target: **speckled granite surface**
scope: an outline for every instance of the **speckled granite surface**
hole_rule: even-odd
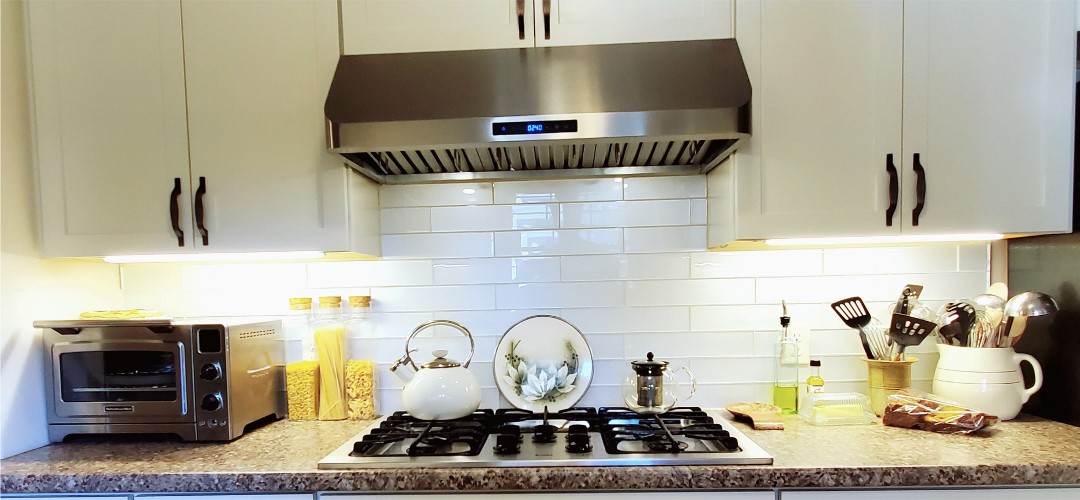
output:
[[[364,428],[361,422],[277,422],[226,444],[198,444],[171,442],[82,442],[48,446],[0,461],[0,490],[6,493],[75,492],[213,491],[218,492],[264,491],[527,490],[738,488],[924,486],[957,485],[1080,484],[1080,428],[1030,417],[1002,423],[993,430],[976,436],[953,436],[873,425],[853,427],[816,427],[804,424],[794,417],[786,417],[786,431],[755,431],[735,423],[776,458],[773,466],[599,467],[575,468],[426,468],[346,471],[317,471],[317,461]]]

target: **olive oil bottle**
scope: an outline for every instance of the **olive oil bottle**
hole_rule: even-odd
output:
[[[799,340],[796,334],[789,328],[790,318],[787,313],[786,302],[782,302],[783,312],[780,318],[781,330],[776,349],[776,355],[775,376],[773,390],[773,404],[781,409],[782,414],[796,414],[798,409],[799,363]]]

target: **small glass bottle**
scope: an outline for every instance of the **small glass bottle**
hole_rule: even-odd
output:
[[[814,359],[810,361],[811,376],[806,381],[806,387],[807,393],[824,393],[824,386],[825,382],[820,373],[821,371],[821,360]]]
[[[345,323],[348,340],[345,374],[345,387],[347,418],[351,420],[369,420],[377,417],[375,365],[373,361],[374,341],[370,316],[371,296],[350,296],[349,301],[349,315]]]
[[[796,334],[789,328],[790,318],[787,313],[786,303],[782,302],[783,312],[780,321],[782,329],[777,343],[776,354],[775,377],[773,389],[773,404],[781,409],[782,414],[797,414],[798,402],[799,362],[799,340]]]
[[[341,297],[320,297],[318,310],[314,324],[314,334],[319,370],[319,420],[343,420],[346,416],[344,392],[345,360],[345,329],[341,316]]]

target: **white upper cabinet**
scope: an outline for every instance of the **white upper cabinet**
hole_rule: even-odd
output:
[[[533,46],[533,19],[532,0],[341,0],[344,54],[398,53],[528,47]]]
[[[912,218],[918,201],[917,182],[907,183],[904,194],[906,232],[924,233],[990,232],[1068,232],[1071,226],[1076,31],[1073,25],[1075,2],[1059,0],[994,0],[959,2],[912,0],[905,2],[904,153],[904,177],[916,177],[914,157],[918,153],[926,187],[922,211],[916,227]]]
[[[826,231],[836,235],[900,232],[900,207],[896,207],[892,227],[886,226],[892,178],[887,167],[891,156],[899,192],[903,56],[901,0],[808,2],[799,0],[771,0],[739,3],[738,37],[753,89],[752,137],[735,155],[738,201],[738,230],[740,239],[814,236]]]
[[[536,35],[536,46],[555,46],[716,39],[732,38],[732,0],[533,0]]]
[[[180,2],[135,2],[120,0],[114,1],[28,1],[29,37],[34,104],[35,144],[39,176],[43,248],[47,256],[101,255],[106,249],[115,253],[182,252],[194,248],[190,214],[186,118]],[[173,229],[172,220],[184,236],[183,247]],[[177,214],[170,214],[175,201]]]
[[[183,2],[184,45],[186,58],[190,152],[193,203],[201,185],[206,189],[201,203],[208,244],[203,246],[201,235],[195,239],[199,247],[218,252],[256,251],[265,249],[288,250],[347,249],[346,171],[339,157],[326,149],[323,104],[338,60],[337,7],[335,0],[281,1],[272,2],[187,0]]]
[[[45,255],[49,257],[86,257],[131,254],[312,250],[378,253],[377,195],[376,188],[327,150],[323,105],[339,56],[338,13],[336,0],[278,1],[219,0],[129,1],[29,1],[31,62]]]
[[[907,0],[809,2],[740,0],[736,10],[737,35],[754,89],[751,139],[735,154],[731,172],[721,174],[736,196],[732,230],[710,234],[710,246],[736,239],[908,234],[1061,232],[1070,230],[1072,174],[1075,36],[1073,2],[1058,0],[978,0],[958,2]]]
[[[531,47],[539,46],[578,45],[725,38],[732,37],[732,0],[348,0],[341,0],[344,53],[348,55]]]

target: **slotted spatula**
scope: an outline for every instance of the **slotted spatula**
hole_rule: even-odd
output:
[[[899,346],[897,355],[893,357],[893,361],[899,361],[904,360],[904,351],[907,346],[914,346],[919,344],[932,333],[937,325],[933,322],[907,315],[899,314],[892,314],[889,332],[890,339]]]
[[[864,328],[870,324],[871,320],[871,316],[864,302],[861,298],[856,296],[840,300],[831,304],[832,308],[848,327],[855,329],[859,332],[860,339],[865,353],[868,359],[876,359],[868,341]]]

